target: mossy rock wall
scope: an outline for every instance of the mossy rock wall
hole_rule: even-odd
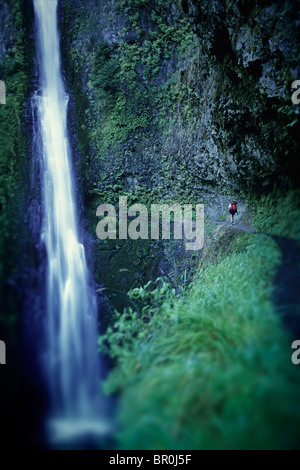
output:
[[[22,295],[21,290],[22,279],[25,275],[24,266],[28,265],[30,256],[30,236],[26,228],[28,221],[28,200],[30,184],[30,161],[29,140],[26,136],[25,120],[30,116],[29,108],[30,104],[28,100],[31,87],[30,85],[32,74],[34,45],[31,39],[32,9],[30,2],[21,0],[0,0],[0,80],[5,81],[6,91],[6,104],[0,104],[0,260],[0,326],[7,341],[13,340],[16,331],[15,325]]]
[[[218,193],[237,194],[253,198],[269,192],[275,185],[285,189],[298,184],[297,160],[298,156],[299,110],[291,101],[291,84],[297,78],[299,58],[297,23],[299,16],[295,2],[287,1],[153,0],[73,0],[60,0],[60,21],[64,67],[75,100],[76,128],[80,158],[78,169],[81,179],[84,206],[88,214],[90,229],[96,244],[94,270],[96,278],[101,284],[111,276],[103,267],[102,249],[95,237],[96,207],[104,202],[117,204],[119,195],[126,195],[134,201],[148,204],[163,201],[211,203]],[[108,266],[116,265],[116,270],[131,269],[132,260],[128,244],[116,255],[117,246],[113,246]],[[139,280],[153,276],[153,245],[149,244],[142,250],[150,264],[135,273]],[[123,261],[115,262],[121,252]],[[130,262],[124,267],[124,259]]]

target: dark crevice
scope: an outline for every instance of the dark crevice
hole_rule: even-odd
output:
[[[223,62],[226,56],[227,57],[234,57],[234,52],[233,54],[232,46],[227,28],[224,26],[220,27],[215,33],[215,35],[213,45],[211,49],[211,53],[215,56],[218,62]]]
[[[277,243],[282,255],[282,260],[281,264],[277,270],[274,280],[274,285],[272,301],[278,314],[282,317],[282,321],[285,328],[291,332],[295,337],[295,339],[300,338],[300,298],[299,294],[300,290],[300,245],[296,240],[280,236],[271,235],[267,233],[258,232],[248,227],[238,224],[233,229],[270,237]]]
[[[249,63],[247,70],[249,74],[258,79],[262,76],[263,68],[263,67],[260,61],[258,60]]]
[[[237,4],[239,10],[241,14],[244,18],[248,18],[250,15],[251,11],[255,8],[256,4],[256,0],[239,0]]]
[[[185,14],[189,14],[188,0],[182,0],[181,4],[184,12]]]
[[[300,299],[299,295],[300,289],[300,247],[297,241],[278,236],[272,236],[273,240],[276,242],[282,253],[282,263],[277,272],[275,277],[274,284],[273,302],[279,314],[283,315],[283,323],[298,339],[300,336]]]

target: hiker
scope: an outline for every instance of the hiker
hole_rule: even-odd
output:
[[[229,206],[229,212],[231,219],[231,223],[233,226],[234,222],[234,217],[236,213],[238,215],[237,207],[237,203],[234,201],[233,200]]]

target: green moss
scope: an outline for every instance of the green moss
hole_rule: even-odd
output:
[[[12,35],[14,41],[0,66],[0,78],[6,82],[6,105],[0,105],[0,223],[1,227],[0,242],[0,302],[1,306],[0,321],[5,324],[13,331],[12,327],[16,318],[15,313],[18,300],[15,293],[10,292],[6,284],[18,271],[21,245],[20,236],[24,236],[24,230],[22,226],[24,215],[23,210],[26,198],[26,185],[28,181],[28,161],[26,143],[23,123],[24,103],[28,95],[28,83],[31,72],[33,49],[32,43],[27,38],[27,17],[29,13],[24,11],[24,6],[22,0],[17,0],[10,5]]]
[[[255,206],[253,214],[253,225],[256,230],[271,234],[295,239],[300,242],[300,190],[290,191],[284,194],[279,190],[262,197]]]
[[[110,347],[110,352],[117,361],[117,366],[111,374],[106,386],[107,391],[121,391],[121,415],[122,431],[119,435],[119,448],[126,449],[283,449],[297,448],[299,437],[299,413],[295,412],[295,404],[299,398],[299,374],[291,362],[290,342],[288,336],[280,327],[280,322],[271,304],[273,275],[281,260],[276,244],[268,237],[243,234],[240,244],[235,238],[235,252],[224,258],[215,266],[208,267],[181,298],[176,298],[175,293],[167,284],[149,292],[147,288],[133,291],[131,295],[135,301],[144,300],[144,308],[130,308],[124,316],[120,316],[114,327],[108,330],[105,341]]]
[[[87,11],[84,1],[73,9],[70,1],[63,2],[64,14],[62,29],[66,75],[70,81],[76,101],[77,132],[82,159],[80,169],[85,206],[91,233],[95,236],[96,217],[95,212],[98,205],[105,202],[117,205],[119,195],[127,195],[131,204],[136,201],[147,205],[160,202],[196,203],[202,201],[201,189],[208,186],[217,192],[236,190],[250,199],[262,194],[268,194],[274,185],[291,185],[291,175],[296,175],[298,122],[294,110],[281,100],[271,100],[262,92],[259,82],[242,63],[235,46],[238,32],[245,21],[239,16],[232,17],[232,2],[226,2],[227,18],[213,14],[208,18],[208,2],[201,2],[199,17],[185,15],[182,8],[174,8],[171,1],[152,1],[125,0],[113,2],[108,21],[115,39],[108,45],[95,31],[103,6],[94,5],[92,11]],[[142,281],[139,277],[131,284],[132,276],[122,270],[122,259],[126,259],[126,268],[133,274],[134,251],[130,244],[110,246],[112,257],[103,258],[101,243],[97,247],[95,274],[97,280],[111,290],[121,282],[123,300],[125,289]],[[219,33],[223,35],[227,27],[230,42],[224,58],[218,58],[210,52]],[[152,247],[140,246],[136,258],[141,264],[144,258],[150,261],[142,268],[144,281],[154,274],[151,268]],[[249,9],[251,35],[262,33],[259,25],[258,10],[251,2],[243,6]],[[100,258],[108,266],[104,277],[101,273]],[[287,58],[283,64],[284,70],[290,69]],[[122,31],[114,31],[120,20]],[[122,276],[131,281],[123,283]],[[230,37],[232,26],[236,32]]]

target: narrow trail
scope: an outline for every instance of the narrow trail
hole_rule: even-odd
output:
[[[248,233],[259,234],[261,233],[256,231],[251,227],[246,225],[245,225],[240,222],[237,222],[233,225],[229,224],[229,226],[233,229],[243,231]]]

